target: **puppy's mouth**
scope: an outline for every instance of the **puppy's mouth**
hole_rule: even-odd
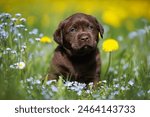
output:
[[[78,50],[83,51],[89,51],[93,49],[93,47],[89,45],[85,45],[83,46]]]
[[[80,55],[78,56],[82,55],[85,55],[89,53],[95,49],[95,47],[88,45],[83,45],[83,46],[77,49],[73,49],[74,56],[75,55]]]

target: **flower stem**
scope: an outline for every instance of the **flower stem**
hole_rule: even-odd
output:
[[[107,74],[111,63],[111,52],[109,52],[109,62],[104,76],[105,78]]]

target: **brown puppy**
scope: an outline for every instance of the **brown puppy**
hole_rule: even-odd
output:
[[[69,17],[60,23],[57,30],[55,31],[54,36],[54,40],[59,44],[54,53],[54,54],[50,68],[49,74],[48,75],[48,79],[58,79],[61,75],[67,80],[73,81],[77,81],[83,83],[87,83],[92,82],[96,83],[100,78],[100,68],[101,64],[100,55],[97,46],[97,44],[99,40],[99,32],[102,38],[103,36],[104,30],[101,24],[97,21],[95,17],[81,13],[77,13]]]

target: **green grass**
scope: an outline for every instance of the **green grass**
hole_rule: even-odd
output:
[[[42,43],[37,40],[43,36],[37,29],[28,29],[25,22],[20,15],[21,14],[13,15],[8,14],[0,14],[0,99],[82,99],[92,100],[99,99],[150,99],[150,27],[149,22],[144,24],[141,19],[133,20],[134,25],[138,25],[134,30],[130,31],[126,29],[124,24],[118,28],[114,28],[108,25],[104,25],[105,30],[104,39],[100,41],[98,46],[101,52],[102,64],[102,69],[101,80],[96,88],[92,89],[92,83],[85,87],[85,84],[74,82],[64,82],[61,76],[59,81],[47,81],[45,80],[43,84],[41,79],[46,77],[47,72],[53,52],[56,46],[55,42],[50,43],[52,44]],[[111,37],[115,38],[119,43],[120,47],[118,51],[112,53],[112,59],[110,67],[108,73],[104,76],[108,62],[108,55],[102,49],[102,44],[105,39]],[[17,68],[16,66],[18,62],[25,62],[25,67],[22,69]],[[59,24],[55,24],[55,28],[56,26]]]

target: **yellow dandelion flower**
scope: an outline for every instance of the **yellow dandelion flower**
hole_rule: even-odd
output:
[[[42,37],[40,40],[40,42],[45,43],[51,43],[52,41],[52,39],[46,36]]]
[[[104,41],[102,45],[102,49],[106,52],[110,52],[115,51],[119,49],[119,45],[117,41],[111,38],[109,39],[108,39],[105,41]]]

